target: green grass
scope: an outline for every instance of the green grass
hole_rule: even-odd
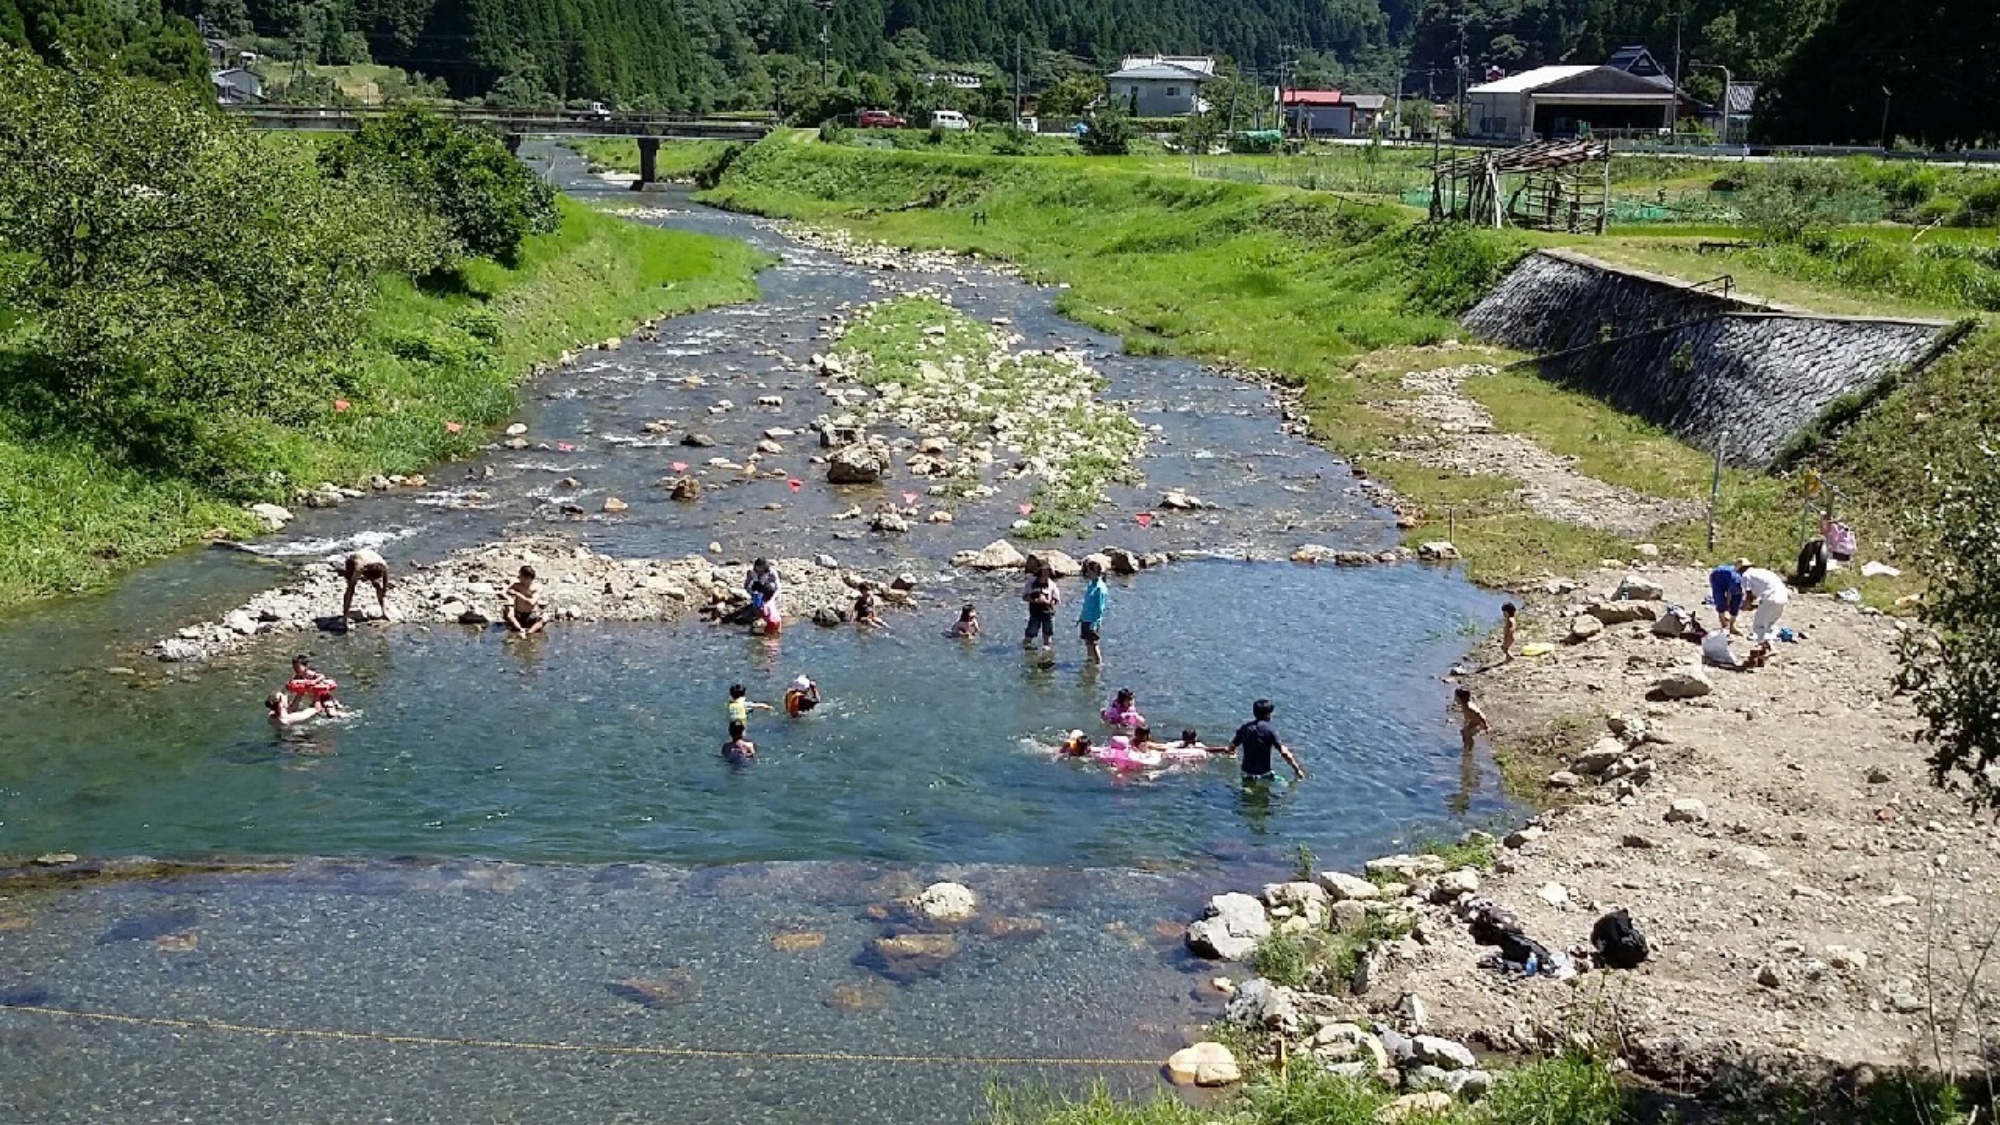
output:
[[[514,388],[534,364],[554,359],[562,350],[622,333],[649,316],[682,312],[754,296],[758,254],[742,242],[641,227],[564,199],[560,230],[530,238],[512,269],[489,261],[468,261],[451,281],[424,291],[404,281],[385,282],[356,355],[348,410],[336,411],[330,401],[322,421],[302,432],[272,426],[255,436],[279,444],[299,481],[358,482],[373,474],[411,473],[472,452],[485,440],[483,428],[505,418],[514,405]],[[78,439],[66,437],[60,417],[26,417],[0,412],[0,604],[86,590],[128,568],[188,546],[216,527],[241,535],[256,530],[246,513],[185,482],[143,475]]]
[[[711,167],[730,149],[741,142],[721,141],[662,141],[657,155],[656,173],[663,181],[680,183],[693,181],[697,174]],[[635,139],[581,139],[561,142],[585,158],[592,171],[608,171],[635,174],[639,172],[639,153]]]
[[[1054,135],[1013,135],[1004,128],[933,132],[926,128],[900,129],[850,129],[839,132],[839,143],[854,147],[1005,156],[1081,156],[1082,150],[1073,138]]]

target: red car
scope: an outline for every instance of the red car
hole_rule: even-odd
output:
[[[858,126],[864,128],[905,128],[908,124],[907,119],[885,110],[872,109],[862,111],[858,118]]]

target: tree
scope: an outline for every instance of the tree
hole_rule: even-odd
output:
[[[1913,530],[1920,545],[1914,561],[1930,582],[1917,611],[1922,628],[1904,632],[1900,686],[1911,693],[1926,726],[1918,737],[1932,748],[1929,760],[1935,784],[1960,793],[1975,807],[2000,811],[2000,783],[1993,774],[2000,759],[2000,551],[2000,456],[1991,434],[1958,464],[1932,471],[1933,504],[1918,509]]]
[[[1883,201],[1871,186],[1843,164],[1826,161],[1789,161],[1768,165],[1755,172],[1739,195],[1738,204],[1744,218],[1767,242],[1798,243],[1809,235],[1836,225],[1879,218]]]
[[[1089,119],[1087,131],[1080,138],[1081,147],[1089,154],[1100,156],[1120,156],[1128,154],[1135,131],[1131,118],[1116,105],[1102,108]]]
[[[320,151],[320,167],[333,178],[378,176],[400,186],[436,216],[462,253],[512,263],[527,235],[553,229],[556,222],[553,190],[509,154],[495,133],[449,122],[422,107],[404,106],[383,117],[369,120],[353,135]]]
[[[1081,117],[1105,92],[1105,83],[1102,77],[1093,75],[1071,75],[1061,79],[1037,96],[1037,109],[1040,115],[1048,117]]]
[[[0,305],[16,309],[27,321],[26,347],[41,358],[4,390],[42,401],[24,416],[62,418],[144,465],[203,482],[227,495],[260,498],[283,492],[281,449],[269,429],[320,417],[345,378],[341,362],[385,272],[419,273],[442,265],[445,241],[434,222],[392,185],[368,178],[337,186],[323,180],[307,159],[287,159],[214,111],[205,91],[163,86],[95,70],[57,71],[16,50],[0,47],[0,264]]]

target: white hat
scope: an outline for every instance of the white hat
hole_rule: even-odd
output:
[[[793,682],[793,687],[798,690],[802,691],[809,690],[812,685],[811,681],[806,675],[799,675]]]

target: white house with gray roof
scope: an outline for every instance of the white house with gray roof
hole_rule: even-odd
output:
[[[1140,117],[1171,117],[1192,115],[1207,107],[1199,95],[1201,85],[1216,79],[1214,57],[1164,56],[1127,57],[1120,68],[1106,77],[1110,103]]]

